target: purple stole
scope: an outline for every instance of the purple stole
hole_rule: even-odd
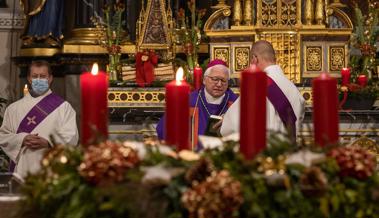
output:
[[[209,117],[209,113],[217,115],[225,113],[229,106],[239,97],[229,89],[225,92],[226,95],[220,105],[210,104],[206,103],[206,98],[204,92],[204,86],[199,91],[195,91],[191,92],[190,96],[191,118],[191,122],[192,126],[191,127],[192,145],[198,145],[195,150],[200,150],[203,148],[199,144],[197,138],[198,135],[204,134],[208,121]],[[165,114],[160,120],[156,128],[157,134],[159,139],[164,139],[165,126],[164,119]],[[201,100],[201,98],[204,102],[204,105]]]
[[[52,112],[61,105],[64,101],[61,97],[53,93],[51,93],[38,102],[26,115],[21,122],[17,130],[17,133],[30,133]],[[11,162],[10,167],[10,171],[13,172],[15,167],[15,163]]]
[[[268,78],[268,83],[267,96],[269,100],[275,109],[278,113],[281,120],[287,128],[290,138],[291,136],[291,140],[296,140],[296,121],[297,119],[291,104],[283,92],[275,82],[275,81],[270,78],[271,77],[266,77]]]
[[[17,130],[17,133],[31,133],[34,129],[37,126],[52,112],[61,105],[64,101],[61,97],[53,93],[50,94],[46,96],[33,107],[26,115],[21,122]]]

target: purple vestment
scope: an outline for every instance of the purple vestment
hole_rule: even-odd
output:
[[[278,113],[281,120],[284,124],[284,125],[287,129],[291,140],[295,141],[296,139],[296,121],[297,119],[293,109],[289,101],[286,96],[283,92],[275,82],[275,81],[268,77],[268,82],[267,97]]]
[[[197,108],[199,112],[198,115],[198,135],[204,135],[210,115],[217,115],[219,116],[225,113],[230,106],[238,97],[237,95],[233,93],[229,88],[227,90],[221,104],[211,104],[207,102],[204,91],[204,87],[196,91],[191,92],[190,97],[190,107]],[[164,114],[158,123],[156,129],[159,139],[164,139],[165,133],[164,135],[165,127],[165,116]]]

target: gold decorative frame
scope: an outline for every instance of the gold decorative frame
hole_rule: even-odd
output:
[[[302,66],[303,72],[303,77],[306,78],[310,78],[317,77],[320,73],[321,72],[325,70],[325,59],[327,55],[325,53],[325,44],[322,42],[303,42],[303,62]],[[316,62],[319,61],[319,63]]]
[[[108,88],[108,107],[164,107],[165,103],[165,89],[163,88],[144,90],[128,88],[127,89],[119,88]]]
[[[348,58],[348,45],[343,43],[337,42],[328,42],[328,54],[327,52],[328,58],[328,72],[338,75],[340,75],[340,69],[347,66]]]
[[[137,24],[137,31],[138,35],[137,42],[137,50],[141,50],[145,48],[162,50],[166,50],[170,48],[172,48],[172,34],[170,29],[172,28],[172,20],[167,20],[171,18],[172,18],[172,12],[169,4],[167,10],[166,9],[166,1],[164,0],[148,0],[147,3],[146,8],[146,12],[143,8],[141,11],[139,21],[142,26],[142,29],[138,29],[139,27]],[[162,14],[162,18],[164,26],[162,27],[163,29],[166,34],[166,42],[168,42],[164,44],[156,43],[144,43],[144,40],[148,23],[147,20],[152,8],[154,1],[159,1],[160,3],[160,9]]]
[[[301,12],[302,7],[301,0],[257,0],[257,16],[256,14],[257,19],[256,26],[259,28],[274,28],[295,27],[299,27],[302,25],[301,18],[302,17]],[[289,18],[290,20],[294,20],[295,23],[288,23],[285,18]],[[287,9],[292,12],[286,14]],[[294,15],[297,18],[292,19]],[[264,23],[265,20],[269,23]]]
[[[322,71],[323,67],[323,48],[320,44],[320,46],[306,46],[305,55],[305,69],[307,72],[314,71],[318,72]]]
[[[300,83],[302,77],[300,69],[301,69],[300,62],[300,34],[293,31],[284,31],[272,30],[270,31],[263,31],[258,34],[257,37],[258,40],[265,40],[271,42],[276,52],[276,56],[277,62],[280,65],[288,79],[295,83]]]
[[[205,24],[204,25],[204,30],[205,32],[210,31],[216,31],[218,30],[213,30],[212,28],[214,24],[219,18],[224,17],[229,17],[231,14],[230,6],[223,6],[223,7],[214,12],[207,20]]]
[[[221,59],[225,61],[228,65],[228,66],[232,66],[229,64],[231,63],[230,58],[231,57],[230,50],[230,45],[224,45],[226,44],[221,45],[220,44],[216,45],[212,45],[210,46],[211,52],[211,57],[210,55],[211,60],[216,59]]]
[[[232,46],[232,61],[233,65],[229,67],[233,70],[231,71],[235,73],[240,72],[248,67],[250,63],[250,52],[252,44],[253,43],[246,43],[244,44],[238,43],[230,45]]]

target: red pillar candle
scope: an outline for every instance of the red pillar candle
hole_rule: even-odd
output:
[[[318,78],[313,79],[312,83],[313,99],[313,115],[314,131],[315,143],[323,147],[329,144],[333,144],[338,143],[339,133],[338,103],[337,85],[337,81],[326,73],[322,73]]]
[[[103,72],[98,72],[98,65],[95,63],[92,68],[92,71],[83,73],[80,77],[81,95],[81,143],[85,145],[96,142],[98,140],[106,139],[108,135],[108,113],[107,100],[108,82],[106,74]]]
[[[253,65],[241,73],[240,96],[240,150],[246,159],[251,159],[266,147],[266,107],[267,85],[267,77],[265,73],[260,70],[254,65]]]
[[[193,84],[194,90],[199,90],[202,84],[202,68],[198,66],[197,65],[194,69],[193,74]]]
[[[350,72],[350,68],[342,68],[341,71],[341,85],[344,86],[348,85],[350,82],[351,73]]]
[[[362,74],[360,75],[359,75],[357,79],[357,83],[362,87],[366,87],[368,82],[368,79],[366,75]]]
[[[166,84],[166,91],[165,98],[166,104],[165,137],[167,143],[171,145],[175,145],[178,151],[185,149],[190,149],[189,132],[190,117],[189,106],[189,101],[190,87],[183,79],[183,69],[179,68],[176,75],[176,80],[171,81],[170,83]]]

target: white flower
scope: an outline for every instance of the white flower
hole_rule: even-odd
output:
[[[142,171],[146,172],[142,180],[143,183],[164,184],[169,184],[172,178],[179,174],[183,172],[184,170],[180,168],[167,168],[160,164],[155,166],[142,168]]]
[[[306,167],[310,167],[312,164],[316,163],[325,159],[325,154],[320,153],[316,153],[308,150],[302,150],[288,156],[285,162],[287,164],[300,164]]]

